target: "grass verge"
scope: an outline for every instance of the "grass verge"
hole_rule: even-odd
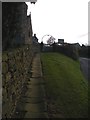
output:
[[[88,85],[80,70],[80,65],[78,61],[75,61],[71,59],[70,58],[58,53],[41,53],[41,58],[43,69],[43,74],[45,81],[46,85],[46,90],[47,98],[48,108],[49,116],[53,118],[73,118],[86,118],[88,115]]]

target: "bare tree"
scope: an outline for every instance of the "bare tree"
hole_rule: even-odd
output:
[[[51,45],[55,42],[55,38],[52,36],[47,40],[47,44]]]

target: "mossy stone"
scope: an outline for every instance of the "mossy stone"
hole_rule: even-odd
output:
[[[8,72],[8,64],[6,62],[2,62],[2,73],[5,74]]]
[[[7,53],[3,53],[5,54],[2,54],[2,61],[7,61],[8,60],[8,56]]]
[[[6,75],[6,81],[9,81],[11,78],[11,73],[9,71]]]

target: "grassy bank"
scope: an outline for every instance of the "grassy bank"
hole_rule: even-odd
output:
[[[50,117],[56,118],[54,117],[67,118],[80,118],[87,117],[88,111],[88,86],[85,79],[84,78],[80,70],[80,67],[79,62],[77,62],[71,59],[70,58],[58,53],[43,53],[42,52],[41,57],[43,68],[43,73],[46,85],[47,100],[48,104],[48,110]]]

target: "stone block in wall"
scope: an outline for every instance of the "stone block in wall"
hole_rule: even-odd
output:
[[[15,82],[16,83],[19,76],[18,73],[18,71],[16,70],[13,75],[13,78]]]
[[[11,114],[12,110],[13,112],[14,107],[12,103],[11,104],[10,100],[7,100],[2,109],[2,117],[5,118],[10,118]]]
[[[6,88],[3,88],[2,94],[2,98],[3,102],[2,100],[3,105],[4,105],[7,99],[7,93]]]
[[[3,62],[7,61],[8,59],[8,55],[9,54],[5,53],[2,55],[2,58]]]
[[[8,62],[9,69],[14,68],[15,69],[16,65],[15,67],[15,59],[9,59]],[[14,70],[13,70],[13,71],[14,71]]]
[[[6,82],[10,82],[11,78],[11,74],[12,73],[8,72],[6,74]]]

